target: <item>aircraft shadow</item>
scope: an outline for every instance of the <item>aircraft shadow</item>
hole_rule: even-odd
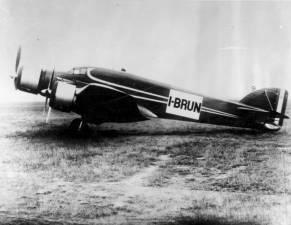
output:
[[[244,221],[234,220],[232,221],[228,219],[223,218],[219,218],[206,216],[199,216],[194,218],[190,217],[182,217],[174,218],[174,220],[169,222],[167,221],[155,223],[152,224],[161,225],[259,225],[259,223],[250,221]]]
[[[173,221],[163,221],[155,223],[152,224],[161,225],[259,225],[259,223],[250,221],[244,221],[234,220],[232,221],[228,219],[223,218],[219,218],[206,216],[199,216],[194,218],[190,217],[182,217],[174,218]]]
[[[259,225],[259,223],[251,221],[243,221],[237,220],[235,219],[231,220],[224,218],[217,218],[213,216],[199,216],[194,218],[190,217],[184,217],[170,218],[160,221],[162,220],[146,220],[148,219],[142,220],[137,219],[135,220],[130,220],[125,224],[129,224],[159,225]],[[41,225],[50,225],[48,224],[59,225],[63,224],[72,225],[78,225],[87,224],[85,223],[79,223],[52,221],[53,220],[48,221],[44,219],[39,218],[37,219],[31,219],[17,218],[11,219],[11,218],[6,222],[0,222],[1,225],[36,225],[36,224]],[[110,224],[116,224],[114,223],[107,223]]]
[[[97,141],[103,138],[114,138],[130,136],[188,136],[211,137],[225,137],[223,138],[232,137],[259,138],[263,139],[265,138],[269,138],[271,134],[258,131],[254,130],[243,129],[227,128],[205,128],[201,127],[193,128],[172,128],[168,130],[162,128],[156,129],[150,127],[146,131],[145,128],[140,129],[138,128],[134,129],[130,128],[128,129],[124,128],[120,129],[119,127],[115,128],[98,127],[92,126],[89,132],[80,134],[77,134],[70,131],[67,125],[54,125],[48,126],[44,125],[40,125],[36,128],[30,129],[23,131],[19,131],[7,136],[10,137],[23,137],[31,139],[38,138],[36,139],[74,140],[85,140],[89,139],[93,141]],[[272,136],[277,135],[277,133],[272,133]]]

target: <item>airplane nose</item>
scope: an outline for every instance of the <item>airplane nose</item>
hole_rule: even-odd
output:
[[[18,50],[16,58],[15,68],[15,72],[16,74],[10,78],[14,79],[14,85],[16,89],[17,89],[31,93],[33,93],[37,94],[39,91],[39,86],[41,74],[39,76],[35,75],[35,71],[31,70],[30,67],[29,67],[20,65],[21,55],[21,47],[19,47]]]
[[[26,71],[21,67],[19,71],[15,80],[15,85],[16,89],[17,89],[31,93],[37,94],[40,93],[41,95],[41,91],[47,89],[51,79],[53,75],[53,71],[41,70],[40,75],[35,75],[35,72],[32,72]]]

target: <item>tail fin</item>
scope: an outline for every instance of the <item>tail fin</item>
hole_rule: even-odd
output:
[[[285,114],[288,96],[288,91],[283,89],[273,88],[266,88],[264,89],[257,90],[249,94],[243,98],[240,102],[248,105],[269,111],[271,116],[272,122],[276,125],[282,127],[284,118],[289,118],[283,114]]]

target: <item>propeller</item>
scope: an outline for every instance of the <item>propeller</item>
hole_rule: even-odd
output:
[[[46,95],[45,104],[45,109],[47,108],[48,98],[50,98],[52,86],[53,80],[54,78],[55,68],[54,68],[52,73],[50,81],[49,81],[47,89],[45,91],[45,97]]]
[[[51,112],[51,109],[53,108],[49,107],[48,112],[46,117],[46,121],[44,122],[48,123],[49,121],[50,116]]]
[[[22,65],[19,69],[19,67],[21,56],[21,46],[19,46],[17,53],[16,59],[15,70],[15,75],[11,75],[10,78],[14,80],[14,83],[15,89],[18,89],[20,81],[22,74],[23,69]]]
[[[49,120],[51,112],[51,106],[47,107],[48,103],[48,100],[51,96],[51,91],[54,77],[55,69],[54,67],[49,83],[48,82],[48,86],[47,89],[44,90],[45,98],[44,113],[47,111],[46,122],[47,124],[49,121]]]
[[[22,76],[23,70],[23,66],[20,66],[21,56],[21,46],[19,46],[16,57],[15,68],[15,74],[10,76],[12,80],[13,78],[15,89],[19,89],[32,93],[36,94],[39,93],[44,96],[45,96],[45,103],[43,115],[47,110],[46,123],[48,123],[51,112],[51,107],[48,107],[48,100],[51,96],[51,90],[53,85],[53,81],[55,76],[55,70],[54,68],[48,84],[47,88],[39,92],[38,88],[39,86],[39,81],[40,77],[27,76],[27,74],[26,73],[24,77]]]
[[[19,46],[16,59],[15,69],[15,73],[17,73],[18,69],[21,56],[21,46]]]
[[[14,85],[16,90],[17,90],[20,84],[21,77],[22,75],[23,67],[22,65],[18,71],[17,70],[17,74],[14,78],[13,76],[14,81]]]

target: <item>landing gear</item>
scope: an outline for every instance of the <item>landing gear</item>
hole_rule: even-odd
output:
[[[80,118],[76,118],[78,119],[74,119],[71,123],[69,128],[72,133],[79,134],[86,134],[90,133],[90,129],[88,125],[85,121]]]

